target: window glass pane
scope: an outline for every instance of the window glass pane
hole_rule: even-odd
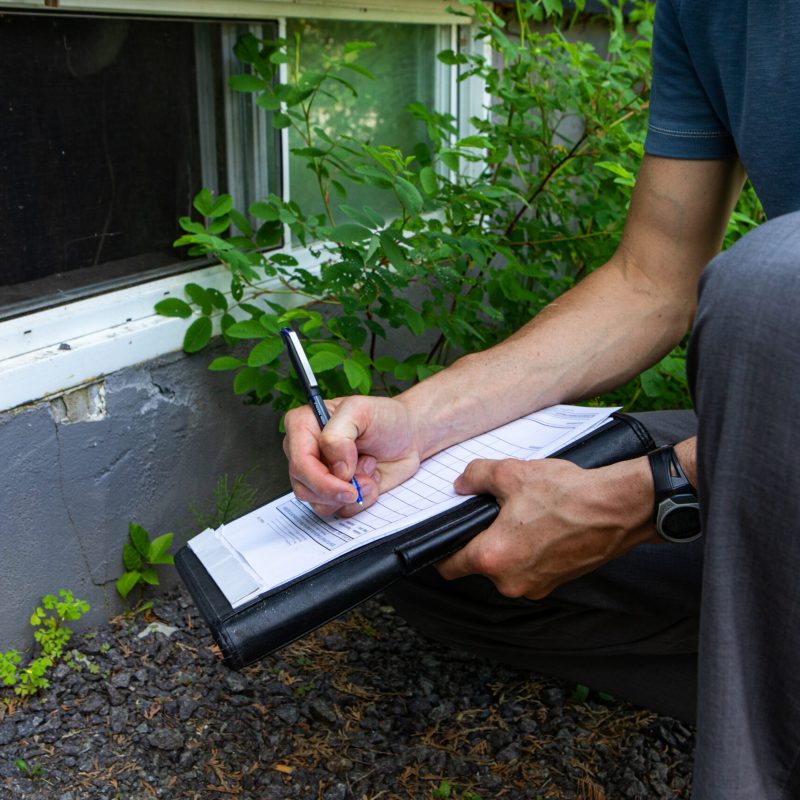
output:
[[[430,25],[420,25],[320,20],[293,20],[287,24],[288,39],[293,42],[296,33],[300,38],[301,67],[304,71],[322,69],[326,58],[340,53],[346,43],[356,41],[372,42],[377,46],[360,52],[356,62],[376,76],[373,81],[352,71],[347,77],[359,94],[355,97],[343,87],[334,92],[335,98],[319,95],[314,102],[314,120],[334,139],[343,134],[354,135],[372,144],[397,146],[410,155],[416,142],[428,142],[424,124],[417,122],[403,109],[414,100],[433,108],[437,93],[435,82],[438,29]],[[299,157],[289,156],[290,196],[307,212],[319,213],[323,208],[313,173],[305,167],[305,161]],[[387,196],[374,188],[347,184],[348,198],[344,202],[357,207],[366,203],[382,213],[396,207]],[[298,134],[291,129],[290,148],[304,146]]]
[[[229,55],[223,51],[224,23],[198,23],[183,20],[107,18],[0,13],[2,123],[0,139],[0,306],[33,300],[42,306],[107,281],[134,282],[172,268],[183,256],[171,246],[180,233],[177,218],[192,213],[192,197],[205,184],[224,192],[229,187],[230,114],[238,113],[227,97],[225,77]],[[258,28],[260,35],[275,35],[274,26]]]

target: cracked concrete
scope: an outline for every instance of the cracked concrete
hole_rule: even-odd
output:
[[[231,391],[230,376],[206,371],[213,354],[191,357],[175,354],[107,376],[103,382],[66,395],[0,414],[0,596],[0,650],[31,645],[30,613],[42,595],[67,587],[93,607],[84,624],[92,624],[124,608],[112,584],[122,571],[121,554],[131,520],[140,523],[154,535],[172,530],[177,546],[195,532],[189,504],[207,502],[219,477],[253,470],[251,477],[262,502],[289,488],[275,416],[268,408],[244,405]],[[177,580],[173,568],[160,569],[166,586]]]

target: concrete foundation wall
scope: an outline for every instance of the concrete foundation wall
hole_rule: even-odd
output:
[[[207,372],[208,353],[191,357],[175,354],[109,375],[100,382],[59,397],[0,414],[0,610],[0,650],[26,648],[33,643],[29,617],[42,595],[69,589],[92,605],[92,611],[75,628],[115,615],[125,608],[113,584],[124,570],[121,555],[130,520],[143,525],[153,536],[172,530],[177,547],[197,531],[189,504],[209,504],[218,478],[250,471],[249,482],[257,489],[260,503],[289,489],[276,416],[267,406],[248,406],[232,393],[230,375]],[[173,567],[159,567],[162,583],[168,586],[178,580]]]

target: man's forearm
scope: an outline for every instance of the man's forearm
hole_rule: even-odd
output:
[[[681,338],[689,321],[684,310],[674,311],[679,304],[654,295],[650,288],[627,280],[623,267],[610,262],[556,301],[506,341],[488,350],[465,356],[448,369],[405,392],[399,399],[408,406],[417,422],[417,440],[424,458],[444,447],[548,405],[581,400],[620,385],[667,353]]]
[[[646,157],[638,177],[622,242],[612,259],[542,311],[538,316],[503,343],[487,351],[466,356],[452,366],[400,396],[415,422],[415,438],[424,457],[446,446],[553,403],[583,399],[620,385],[667,353],[686,332],[693,318],[698,275],[720,247],[725,227],[745,176],[736,159],[694,162]]]

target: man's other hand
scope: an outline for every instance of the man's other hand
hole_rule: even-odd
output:
[[[465,494],[489,493],[498,500],[501,510],[494,523],[460,550],[436,566],[446,580],[477,573],[489,577],[504,596],[540,599],[564,582],[581,576],[643,542],[660,540],[652,525],[653,487],[647,458],[640,458],[597,469],[585,470],[559,458],[531,461],[507,460],[474,460],[455,482],[456,491]]]

